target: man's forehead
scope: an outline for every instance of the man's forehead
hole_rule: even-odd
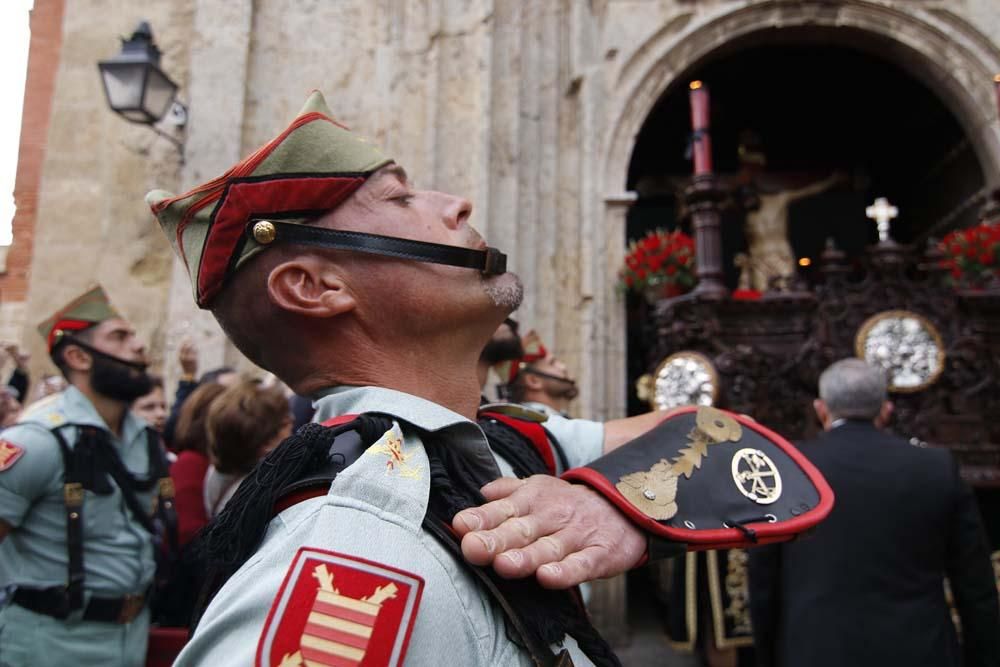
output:
[[[131,334],[135,333],[134,327],[126,320],[122,318],[111,318],[101,322],[94,327],[95,332],[107,334],[121,332]]]
[[[537,365],[557,370],[565,374],[567,371],[565,364],[557,357],[552,354],[537,362]]]

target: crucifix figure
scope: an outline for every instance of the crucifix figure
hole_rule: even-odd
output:
[[[898,216],[898,208],[889,204],[888,200],[884,197],[880,197],[875,200],[874,204],[866,208],[866,216],[876,222],[879,236],[879,243],[885,243],[891,241],[889,233],[891,220]]]
[[[746,215],[744,229],[748,245],[747,253],[736,256],[736,264],[741,270],[739,288],[763,291],[784,285],[795,272],[796,262],[788,237],[788,217],[790,205],[796,201],[823,193],[850,180],[844,172],[835,171],[827,177],[796,188],[782,187],[776,184],[776,177],[765,172],[767,161],[760,138],[754,132],[746,131],[741,134],[739,153],[741,167],[738,179],[742,186]]]

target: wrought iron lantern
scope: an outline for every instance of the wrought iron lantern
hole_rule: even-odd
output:
[[[141,21],[129,39],[122,39],[122,51],[112,58],[98,63],[106,98],[112,110],[130,122],[151,125],[158,122],[171,110],[178,87],[160,68],[160,51],[154,42],[149,22]]]

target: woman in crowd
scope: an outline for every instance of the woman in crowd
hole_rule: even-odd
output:
[[[150,375],[152,388],[149,393],[136,399],[131,406],[131,411],[146,421],[162,436],[168,413],[163,381],[160,376]]]
[[[178,455],[170,470],[170,474],[175,486],[175,506],[178,518],[178,536],[180,545],[186,545],[208,521],[204,503],[204,483],[206,474],[210,466],[207,443],[206,418],[211,404],[226,389],[221,384],[207,383],[196,388],[187,399],[179,414],[175,430],[174,444]]]
[[[235,492],[239,485],[260,459],[291,434],[292,420],[289,402],[281,388],[274,386],[266,387],[257,381],[245,380],[223,391],[209,408],[206,423],[210,455],[212,463],[205,478],[204,495],[205,510],[210,518],[218,514]]]

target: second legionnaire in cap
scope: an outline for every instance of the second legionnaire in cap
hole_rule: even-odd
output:
[[[0,612],[0,663],[7,667],[47,665],[143,665],[150,617],[146,598],[154,577],[158,527],[169,523],[170,494],[165,460],[157,435],[127,409],[131,401],[149,391],[145,351],[131,326],[111,307],[99,286],[78,298],[40,326],[53,360],[69,381],[68,389],[30,407],[16,425],[0,432],[0,536],[12,565],[14,590],[11,603]]]

